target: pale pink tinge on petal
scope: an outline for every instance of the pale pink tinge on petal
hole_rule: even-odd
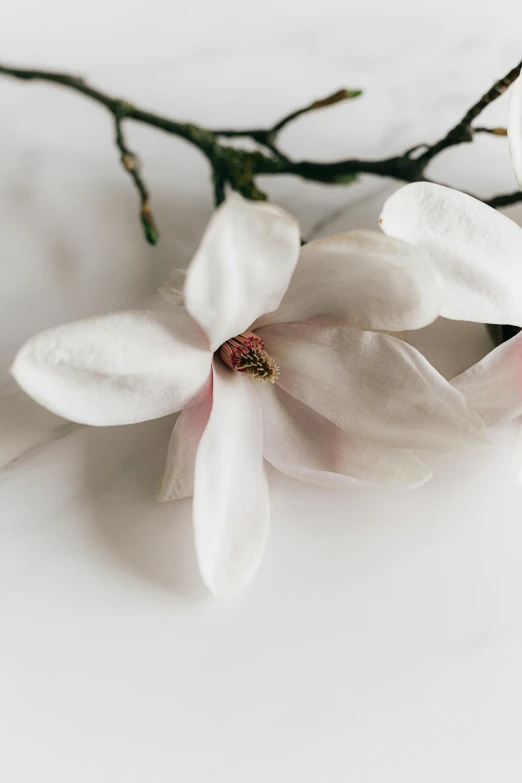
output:
[[[435,370],[415,348],[386,334],[362,331],[348,327],[320,327],[308,324],[270,326],[259,330],[267,349],[280,366],[279,386],[350,434],[390,448],[421,449],[444,451],[473,446],[485,442],[484,426],[480,418],[457,390]]]
[[[522,423],[519,421],[512,454],[511,470],[511,474],[514,482],[519,485],[522,485]]]
[[[264,445],[264,456],[275,468],[288,475],[306,482],[338,490],[371,489],[383,489],[409,490],[424,484],[433,474],[410,450],[392,449],[365,441],[347,433],[309,407],[278,388],[258,385],[256,389],[260,400],[263,413]]]
[[[163,502],[176,500],[193,496],[194,474],[196,456],[200,441],[208,421],[212,407],[212,392],[210,388],[203,400],[184,409],[178,416],[170,439],[164,476],[162,477],[158,494],[158,501]]]
[[[511,420],[522,415],[522,332],[493,350],[479,362],[453,380],[452,384],[465,396],[469,403],[489,426]]]

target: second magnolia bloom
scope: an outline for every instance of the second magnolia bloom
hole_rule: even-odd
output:
[[[400,239],[428,252],[436,263],[444,279],[444,295],[440,314],[451,319],[522,327],[522,229],[511,219],[467,194],[431,183],[414,183],[399,189],[385,204],[380,221],[383,231],[391,237]],[[494,425],[522,416],[522,332],[495,349],[477,364],[453,380],[453,385],[462,392],[488,425]],[[522,188],[522,80],[519,76],[511,90],[508,127],[509,145],[515,178]],[[517,453],[516,474],[522,478],[522,460]]]

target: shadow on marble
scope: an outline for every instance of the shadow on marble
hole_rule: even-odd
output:
[[[96,537],[109,551],[113,559],[140,579],[191,601],[200,601],[208,595],[200,579],[193,544],[192,503],[189,499],[171,503],[161,504],[156,501],[156,485],[163,471],[168,442],[174,421],[173,416],[156,421],[133,426],[87,429],[83,444],[85,494],[90,510],[90,523]]]
[[[4,386],[4,394],[0,388],[0,470],[8,468],[19,459],[23,458],[33,450],[49,442],[65,436],[80,426],[66,420],[51,413],[38,405],[13,383]]]

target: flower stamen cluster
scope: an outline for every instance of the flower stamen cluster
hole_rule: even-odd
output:
[[[279,367],[271,356],[266,352],[264,342],[259,336],[252,332],[247,331],[225,342],[219,350],[219,354],[224,363],[233,370],[246,374],[254,380],[260,380],[264,383],[268,382],[275,383],[279,376]]]

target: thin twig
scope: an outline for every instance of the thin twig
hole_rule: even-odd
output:
[[[284,157],[276,145],[276,141],[279,134],[286,126],[298,118],[313,111],[319,110],[362,95],[362,89],[349,90],[344,88],[322,99],[317,100],[306,106],[292,112],[284,117],[268,129],[264,129],[260,128],[256,129],[239,130],[235,129],[220,129],[212,131],[217,137],[230,138],[243,138],[248,137],[261,144],[277,155]]]
[[[508,135],[507,129],[503,127],[492,127],[494,128],[486,127],[473,127],[473,133],[475,134],[479,133],[480,134],[488,134],[497,136],[504,137]]]
[[[433,145],[431,145],[423,155],[419,159],[427,163],[431,160],[443,150],[455,145],[472,141],[474,129],[472,127],[472,122],[481,114],[484,109],[503,94],[508,88],[519,76],[522,66],[522,60],[518,65],[502,78],[495,83],[465,114],[462,118],[443,138]]]
[[[114,114],[115,128],[115,138],[116,144],[121,154],[120,157],[121,163],[132,179],[139,194],[141,207],[140,208],[140,218],[146,239],[150,244],[155,245],[159,238],[159,236],[150,206],[150,194],[140,174],[140,162],[135,153],[130,150],[126,143],[122,127],[123,119],[127,110],[127,106],[122,102],[120,110],[116,110]]]
[[[303,108],[296,110],[284,117],[272,127],[271,132],[275,136],[288,124],[305,114],[334,105],[344,101],[358,97],[362,95],[362,90],[358,89],[354,90],[342,89],[322,99],[317,100],[308,105]]]

